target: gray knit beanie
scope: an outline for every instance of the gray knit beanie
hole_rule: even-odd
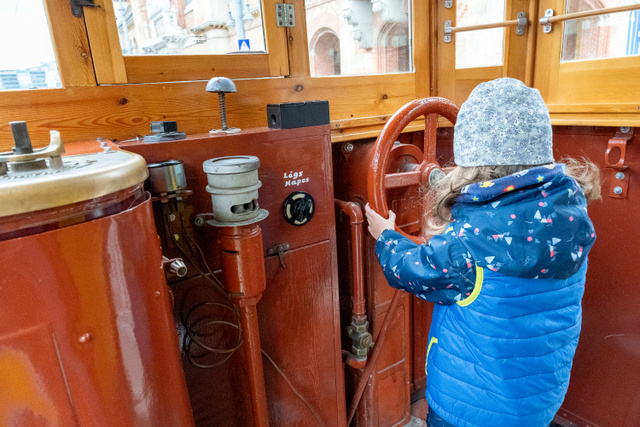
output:
[[[463,167],[497,165],[540,165],[554,162],[552,147],[552,131],[549,112],[538,90],[525,86],[521,81],[510,78],[500,78],[495,80],[479,84],[471,93],[468,99],[460,108],[454,130],[454,155],[456,164]]]

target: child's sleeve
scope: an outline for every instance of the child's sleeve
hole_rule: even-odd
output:
[[[377,240],[375,250],[378,258],[388,282],[392,287],[409,292],[423,299],[444,305],[449,305],[462,300],[469,296],[475,285],[475,265],[470,255],[458,240],[454,233],[447,233],[433,236],[427,244],[418,245],[400,234],[393,230],[385,230]]]

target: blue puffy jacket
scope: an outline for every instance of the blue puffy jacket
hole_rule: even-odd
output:
[[[500,179],[466,186],[452,210],[452,221],[445,233],[433,237],[426,245],[417,245],[392,230],[384,231],[376,243],[376,252],[390,285],[437,303],[434,310],[427,355],[427,399],[431,408],[446,421],[460,427],[495,426],[541,427],[549,424],[564,399],[581,325],[581,304],[587,266],[587,255],[595,239],[594,229],[587,214],[585,197],[576,182],[564,173],[564,165],[532,168]]]

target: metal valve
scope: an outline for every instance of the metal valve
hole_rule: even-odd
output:
[[[351,324],[347,329],[348,335],[352,340],[352,352],[354,356],[359,359],[366,358],[369,349],[373,344],[372,335],[368,331],[368,321],[358,322],[353,320]]]

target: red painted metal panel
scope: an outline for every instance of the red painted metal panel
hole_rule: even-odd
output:
[[[354,419],[357,426],[372,426],[401,425],[410,421],[410,398],[412,370],[411,345],[411,298],[404,294],[392,319],[385,340]],[[367,200],[366,174],[370,164],[369,160],[374,140],[353,142],[354,149],[346,155],[337,145],[334,149],[335,185],[336,197],[342,200],[357,202],[363,207]],[[386,316],[395,291],[388,286],[373,251],[374,242],[367,233],[365,240],[364,260],[367,310],[370,329],[374,336],[379,331]],[[398,212],[398,224],[407,225],[404,229],[408,231],[415,231],[418,218],[415,210],[403,209],[407,206],[414,206],[408,200],[415,201],[418,191],[414,188],[397,188],[388,191],[389,206]],[[348,261],[348,239],[339,240],[341,282],[350,283],[349,273],[352,267]],[[348,400],[351,401],[360,381],[360,372],[349,369],[346,376],[347,382]],[[413,150],[396,150],[398,156],[389,160],[390,168],[399,168],[408,161]],[[341,285],[341,300],[348,301],[352,297],[350,287]],[[340,224],[338,236],[349,236],[347,224]],[[410,142],[411,135],[403,135],[405,142]]]
[[[205,134],[189,136],[185,140],[155,143],[121,144],[123,149],[142,155],[148,163],[172,159],[183,160],[188,189],[195,193],[188,201],[195,213],[212,212],[210,195],[206,192],[207,178],[202,168],[203,162],[211,158],[238,155],[253,155],[260,158],[259,178],[262,183],[259,193],[260,207],[269,211],[270,215],[259,224],[262,230],[265,254],[268,248],[287,241],[294,248],[329,239],[334,218],[329,131],[329,125],[285,130],[262,128],[243,130],[240,134],[224,135]],[[296,191],[304,191],[312,195],[316,202],[316,211],[311,221],[306,226],[293,226],[285,221],[282,214],[282,204],[288,195]],[[216,238],[214,227],[199,229],[196,237],[203,242]],[[302,172],[303,176],[293,180],[287,175],[291,173]],[[205,246],[209,249],[214,249],[213,245]]]
[[[207,261],[215,271],[220,265],[220,249],[217,238],[220,234],[215,227],[192,227],[193,214],[211,212],[211,199],[205,189],[207,182],[201,163],[211,158],[235,155],[252,155],[260,158],[259,178],[262,183],[259,193],[260,207],[270,211],[269,216],[258,223],[263,237],[264,258],[256,258],[253,262],[264,262],[266,274],[266,288],[256,305],[261,346],[266,354],[262,359],[270,424],[293,426],[321,425],[334,426],[346,425],[346,406],[340,340],[340,330],[333,190],[329,125],[285,130],[248,129],[234,135],[193,135],[184,140],[161,143],[127,145],[124,149],[140,154],[149,162],[176,159],[184,161],[188,189],[194,193],[185,200],[185,222],[202,248]],[[239,348],[223,365],[210,369],[202,369],[192,365],[183,345],[183,363],[197,426],[252,426],[254,418],[250,401],[251,382],[244,348]],[[184,335],[185,316],[191,311],[192,321],[204,324],[223,318],[218,306],[209,303],[192,311],[192,307],[207,301],[214,303],[225,302],[204,279],[195,277],[171,283],[175,299],[176,317],[182,321],[179,327]],[[316,209],[313,218],[304,226],[294,226],[285,221],[282,213],[284,199],[294,191],[305,191],[313,197]],[[268,249],[287,242],[291,248],[283,253],[282,265],[278,255],[267,255]],[[191,349],[197,360],[213,362],[215,355],[205,353],[194,344]],[[165,252],[171,249],[170,239],[166,239]],[[224,344],[219,338],[213,346]]]
[[[564,154],[574,157],[585,156],[601,167],[602,187],[602,200],[594,202],[589,206],[589,214],[593,221],[597,235],[596,243],[590,253],[585,294],[583,300],[583,327],[573,366],[570,386],[564,403],[559,413],[563,417],[580,425],[634,427],[640,425],[640,376],[636,373],[640,362],[640,331],[638,271],[635,262],[640,256],[638,241],[640,234],[638,215],[640,211],[640,139],[637,135],[627,143],[625,164],[629,167],[623,172],[628,175],[628,190],[626,199],[611,197],[609,190],[618,170],[605,167],[605,155],[609,140],[615,136],[620,128],[583,128],[568,127],[554,129],[554,145],[559,157]]]
[[[26,415],[17,420],[40,419],[43,425],[82,425],[103,426],[124,425],[185,426],[194,424],[180,364],[166,285],[163,277],[161,253],[153,223],[150,201],[129,210],[110,216],[57,230],[0,242],[3,264],[0,282],[0,369],[18,361],[25,373],[24,398],[18,405],[27,405]],[[29,388],[28,377],[44,379],[41,386]],[[0,415],[12,414],[16,406],[1,406]],[[47,402],[55,402],[57,413],[52,416]],[[4,425],[15,425],[10,418],[0,421]],[[0,394],[8,394],[4,385]],[[59,420],[58,424],[44,421]]]
[[[602,168],[602,200],[589,205],[589,212],[599,236],[590,255],[590,263],[583,305],[583,329],[573,366],[571,384],[559,416],[580,426],[640,426],[640,377],[634,374],[640,361],[640,321],[636,315],[640,289],[637,285],[637,274],[633,261],[640,256],[637,243],[640,230],[636,217],[640,211],[640,149],[637,136],[627,141],[624,153],[626,169],[607,168],[605,157],[611,139],[620,134],[620,128],[554,127],[555,158],[560,161],[563,156],[586,157]],[[363,205],[366,201],[366,189],[361,179],[373,141],[352,142],[354,150],[346,153],[338,147],[333,151],[336,177],[336,197],[359,202]],[[402,319],[396,325],[398,334],[409,334],[413,337],[411,350],[405,353],[411,359],[413,387],[418,388],[424,386],[424,359],[430,307],[429,303],[414,303],[412,308],[413,330],[401,328]],[[381,313],[376,314],[375,309],[387,305],[390,299],[388,287],[377,270],[371,241],[365,258],[369,319],[374,326],[381,321]],[[394,410],[383,406],[375,391],[376,377],[371,380],[372,392],[365,395],[358,420],[360,425],[378,425],[379,411],[385,411],[388,417]],[[415,213],[415,197],[408,192],[393,193],[396,189],[387,191],[390,208],[399,212],[398,224],[412,224],[411,213]],[[438,134],[438,159],[442,165],[452,159],[451,145],[453,129],[439,129]],[[621,197],[612,191],[620,181],[627,185],[627,191]],[[401,135],[402,143],[413,142],[420,146],[419,137]],[[403,394],[402,386],[386,388],[386,397],[390,393]],[[344,254],[341,271],[350,272],[350,267]],[[348,247],[348,242],[340,242],[339,250],[342,254]],[[342,298],[349,297],[349,288],[342,286]],[[385,366],[392,359],[391,350],[384,350],[387,355]],[[624,177],[615,177],[618,172],[624,172]],[[609,159],[609,163],[615,163],[617,159]],[[341,275],[341,281],[349,278]]]

